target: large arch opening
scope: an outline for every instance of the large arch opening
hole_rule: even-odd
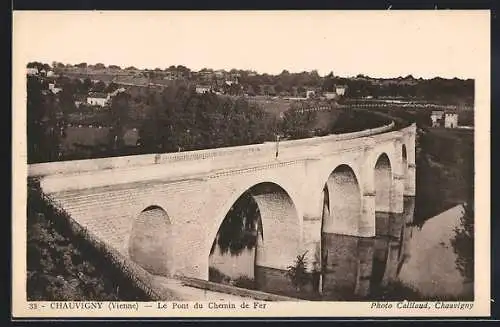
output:
[[[148,271],[153,274],[169,276],[173,268],[173,252],[171,248],[169,242],[171,238],[171,222],[165,210],[158,206],[154,205],[148,207],[141,212],[134,221],[133,224],[129,241],[129,255],[132,260]]]
[[[300,228],[299,219],[296,208],[289,194],[279,185],[269,182],[265,182],[253,186],[244,192],[231,207],[224,218],[213,241],[209,256],[209,281],[228,284],[249,289],[257,289],[275,293],[286,294],[290,287],[290,282],[286,276],[286,267],[292,264],[297,255],[300,236]]]
[[[347,165],[340,165],[331,172],[324,186],[323,193],[324,198],[321,234],[321,280],[319,284],[319,289],[326,298],[353,293],[356,288],[358,264],[358,239],[354,236],[357,232],[362,210],[362,201],[360,188],[354,171]]]
[[[349,165],[341,164],[329,175],[324,188],[324,194],[325,198],[324,205],[324,213],[322,219],[322,233],[331,233],[356,234],[358,228],[358,224],[361,218],[361,197],[360,188],[355,173]]]
[[[389,235],[390,231],[392,215],[390,214],[392,181],[392,168],[389,158],[386,153],[382,153],[378,158],[375,165],[374,170],[375,177],[374,181],[375,185],[375,198],[376,220],[375,228],[377,237],[374,241],[372,268],[372,272],[370,278],[370,288],[372,292],[381,286],[387,269],[387,264],[389,252],[387,235]]]

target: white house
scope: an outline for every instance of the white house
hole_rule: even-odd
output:
[[[456,128],[458,125],[458,114],[454,112],[446,112],[445,115],[445,128]]]
[[[211,87],[207,86],[196,86],[196,93],[200,94],[209,93],[211,92]]]
[[[335,91],[337,95],[342,96],[344,96],[347,88],[347,86],[343,85],[336,85],[335,87]]]
[[[313,90],[307,90],[306,93],[306,98],[313,98],[315,95],[315,91]]]
[[[109,98],[107,94],[98,92],[92,92],[94,93],[90,93],[87,98],[87,103],[90,105],[95,106],[99,106],[103,107],[106,105]]]
[[[54,83],[49,83],[49,89],[52,93],[56,94],[62,91],[62,88],[56,87]]]

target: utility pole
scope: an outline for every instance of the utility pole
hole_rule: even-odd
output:
[[[279,152],[279,142],[280,138],[279,134],[276,134],[276,152],[275,156],[277,159]]]

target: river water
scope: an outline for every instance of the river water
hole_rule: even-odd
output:
[[[473,283],[467,281],[456,265],[457,255],[452,244],[456,228],[460,226],[460,219],[463,215],[463,206],[459,205],[429,219],[420,227],[413,224],[414,199],[405,199],[405,212],[401,215],[377,214],[377,232],[377,237],[363,238],[334,234],[322,234],[322,273],[315,280],[311,275],[311,283],[303,286],[300,290],[293,286],[285,272],[274,269],[255,266],[255,249],[245,250],[239,255],[235,256],[228,254],[223,255],[216,249],[210,259],[210,266],[227,276],[233,284],[242,287],[248,287],[248,282],[243,286],[233,282],[243,275],[255,283],[250,287],[267,292],[313,300],[346,301],[353,300],[451,300],[455,299],[473,300]]]

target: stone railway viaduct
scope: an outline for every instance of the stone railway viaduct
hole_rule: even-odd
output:
[[[155,275],[173,276],[178,275],[208,280],[209,253],[222,221],[240,196],[247,191],[251,193],[259,208],[262,224],[262,234],[257,245],[256,266],[283,270],[293,263],[297,255],[309,250],[312,259],[323,232],[371,238],[377,234],[376,213],[403,213],[403,197],[415,195],[415,123],[397,131],[392,123],[386,126],[353,133],[252,145],[176,153],[144,155],[36,164],[30,165],[28,175],[39,178],[43,192],[82,226],[122,254]]]

